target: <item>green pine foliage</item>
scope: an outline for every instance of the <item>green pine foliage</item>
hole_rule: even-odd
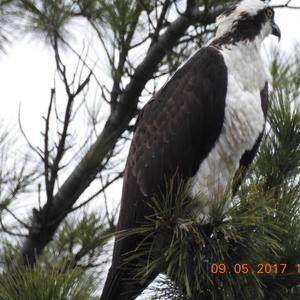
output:
[[[112,236],[113,230],[107,227],[104,220],[94,213],[88,213],[84,212],[82,216],[79,219],[77,214],[67,219],[57,233],[53,241],[49,244],[41,260],[46,261],[50,264],[60,264],[66,261],[76,266],[80,266],[86,268],[96,265],[102,270],[101,265],[99,266],[98,262],[99,258],[105,250],[104,250],[106,242]]]
[[[15,257],[17,257],[17,248],[8,240],[4,243],[0,253],[2,273],[0,276],[0,300],[87,300],[98,299],[95,295],[97,290],[101,284],[101,274],[105,270],[108,257],[107,251],[105,245],[108,239],[111,238],[113,229],[108,228],[102,218],[93,213],[83,212],[82,217],[78,218],[78,211],[74,216],[67,219],[58,231],[54,239],[48,246],[43,255],[39,257],[38,262],[33,268],[27,267],[15,268]]]
[[[66,265],[62,265],[59,267],[49,267],[45,268],[40,265],[36,265],[33,269],[26,267],[10,273],[0,275],[0,299],[3,300],[77,300],[97,299],[91,295],[94,293],[94,287],[90,279],[83,272],[78,269],[70,268]]]
[[[68,33],[67,26],[69,24],[74,13],[72,4],[68,1],[56,0],[40,1],[22,0],[17,2],[16,6],[17,12],[22,13],[22,17],[26,20],[26,24],[24,29],[28,32],[43,36],[48,40],[52,42],[56,39],[63,40]]]
[[[140,261],[139,272],[133,280],[143,280],[154,271],[159,270],[167,275],[159,286],[153,286],[157,299],[181,300],[188,299],[200,300],[255,299],[300,299],[300,247],[300,216],[299,212],[300,164],[300,114],[296,106],[300,91],[300,55],[289,59],[276,57],[271,67],[273,79],[266,132],[260,151],[230,209],[224,212],[224,206],[230,195],[218,195],[217,205],[211,207],[210,217],[204,224],[197,214],[193,213],[199,199],[190,199],[188,195],[188,184],[183,182],[178,185],[172,181],[162,203],[155,198],[150,204],[154,212],[142,227],[125,234],[142,234],[146,237],[138,250],[129,260]],[[119,85],[135,66],[128,59],[128,53],[140,44],[153,42],[169,23],[162,21],[161,32],[156,32],[157,19],[155,7],[169,1],[143,0],[106,0],[49,0],[45,1],[29,0],[0,0],[0,51],[11,37],[11,26],[18,24],[17,28],[44,37],[52,44],[59,42],[68,42],[70,25],[75,18],[84,18],[106,44],[111,76]],[[36,266],[32,268],[21,268],[8,272],[11,257],[17,257],[16,245],[11,243],[9,239],[2,243],[1,251],[0,300],[69,300],[94,299],[95,289],[100,287],[99,278],[106,268],[103,260],[108,259],[105,246],[113,231],[95,214],[85,214],[79,219],[67,219],[57,232],[53,240],[41,256]],[[198,25],[189,29],[190,36],[182,38],[176,47],[168,52],[161,64],[167,69],[159,69],[158,74],[168,74],[182,62],[184,55],[189,55],[192,50],[205,43],[212,33]],[[195,0],[199,5],[214,6],[229,0],[217,1]],[[9,206],[11,199],[7,197],[1,202],[0,210]],[[179,14],[182,1],[171,1]],[[154,243],[149,244],[147,237],[154,237]]]
[[[217,195],[219,205],[211,207],[210,218],[203,224],[193,212],[199,199],[190,199],[187,192],[188,184],[182,182],[179,186],[171,183],[163,202],[154,198],[151,206],[155,212],[141,228],[134,231],[145,235],[145,242],[140,245],[139,253],[131,258],[136,259],[146,254],[148,258],[147,265],[142,260],[137,279],[142,280],[155,270],[162,270],[168,277],[157,289],[157,299],[215,299],[300,299],[300,216],[299,212],[300,164],[300,114],[297,109],[297,100],[300,90],[299,78],[300,70],[299,58],[295,58],[287,64],[287,59],[276,57],[272,65],[273,86],[270,92],[270,102],[266,132],[258,157],[248,172],[241,188],[230,209],[224,213],[224,201],[231,195]],[[147,243],[149,236],[154,237],[155,242],[151,244]]]

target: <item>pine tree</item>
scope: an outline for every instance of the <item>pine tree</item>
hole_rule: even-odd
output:
[[[140,254],[142,255],[151,249],[147,265],[142,261],[139,277],[142,281],[145,275],[158,268],[163,270],[167,277],[163,279],[157,295],[157,299],[294,299],[299,299],[300,295],[299,283],[300,233],[299,197],[300,179],[299,175],[300,159],[300,115],[297,101],[300,90],[300,72],[299,56],[288,59],[277,54],[271,66],[273,78],[266,134],[258,155],[229,210],[224,213],[224,202],[231,195],[219,195],[218,204],[210,208],[210,219],[204,224],[199,221],[198,216],[191,213],[197,199],[189,199],[187,183],[183,183],[178,187],[170,184],[169,191],[163,203],[153,199],[153,214],[139,231],[145,234],[145,241],[149,235],[156,236],[156,241],[150,245],[146,243],[140,246]],[[176,192],[176,203],[170,195],[175,188]]]
[[[148,100],[162,82],[194,51],[206,43],[214,35],[214,19],[230,5],[232,1],[189,0],[185,1],[133,0],[9,0],[0,2],[0,47],[3,57],[16,39],[24,35],[41,40],[51,49],[58,83],[49,91],[50,97],[44,116],[45,125],[42,129],[43,144],[34,147],[21,127],[22,133],[28,144],[26,157],[15,149],[11,134],[1,122],[0,147],[0,229],[1,233],[0,252],[1,273],[0,280],[0,300],[47,299],[93,299],[100,291],[101,279],[105,279],[109,255],[108,246],[115,229],[115,214],[106,209],[110,200],[107,189],[121,178],[125,159],[122,149],[127,147],[136,117],[144,101]],[[218,205],[211,208],[211,216],[207,224],[201,223],[198,218],[190,213],[197,199],[188,199],[187,184],[183,182],[179,187],[169,183],[170,190],[177,190],[176,202],[167,194],[163,205],[153,198],[154,213],[139,231],[155,237],[155,244],[141,244],[137,257],[146,252],[148,261],[142,260],[139,275],[132,280],[140,280],[153,269],[158,267],[166,274],[152,286],[152,292],[145,298],[175,299],[298,299],[300,295],[298,277],[300,272],[299,215],[298,209],[300,152],[299,145],[300,135],[298,105],[300,82],[300,64],[299,49],[295,49],[294,56],[288,59],[277,56],[271,66],[273,78],[266,134],[258,155],[229,211],[223,212],[223,204],[229,195],[220,195]],[[86,48],[75,50],[73,22],[83,21],[86,27],[94,31],[95,42],[107,67],[106,71],[110,78],[109,85],[98,78]],[[96,85],[101,96],[95,100],[95,109],[88,111],[91,124],[89,140],[77,140],[73,132],[78,119],[77,114],[85,105],[89,96],[94,93]],[[32,191],[36,204],[27,218],[20,218],[16,209],[28,191]],[[86,211],[87,204],[100,199],[104,204],[99,214]],[[75,68],[66,64],[65,55],[72,55],[78,60]],[[99,102],[106,106],[109,115],[98,110]],[[96,192],[88,187],[92,182],[98,186]],[[61,88],[64,92],[63,96],[58,93]],[[73,164],[68,165],[71,156]],[[58,102],[63,108],[58,110]],[[104,118],[105,124],[98,122]],[[284,5],[291,5],[289,0]]]

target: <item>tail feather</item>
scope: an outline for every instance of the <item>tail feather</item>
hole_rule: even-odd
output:
[[[122,277],[122,272],[119,270],[116,272],[113,271],[111,266],[102,292],[102,294],[100,300],[128,300],[122,296],[122,289],[123,289],[121,281]]]
[[[143,283],[127,279],[130,278],[130,274],[124,270],[111,267],[108,274],[102,293],[100,300],[132,300],[142,293],[145,288],[150,284],[157,275],[158,274],[154,274],[149,277],[147,281]]]

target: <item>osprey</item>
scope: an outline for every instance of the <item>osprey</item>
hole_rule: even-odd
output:
[[[152,196],[166,189],[166,178],[171,178],[175,174],[190,182],[189,194],[193,198],[200,193],[205,195],[199,204],[203,215],[208,214],[208,203],[214,199],[213,194],[225,191],[230,180],[239,174],[238,179],[232,182],[232,196],[237,191],[243,172],[253,160],[260,144],[265,124],[268,102],[268,83],[269,75],[261,56],[261,43],[268,35],[272,34],[280,38],[280,31],[274,20],[274,11],[267,1],[257,0],[245,0],[232,7],[217,18],[217,27],[216,36],[208,46],[202,48],[192,56],[154,96],[143,108],[138,118],[126,165],[118,226],[119,230],[134,228],[144,221],[146,216],[151,214],[149,203]],[[102,300],[121,300],[133,299],[138,296],[157,274],[152,274],[147,283],[135,283],[129,290],[125,281],[133,277],[134,271],[122,263],[129,253],[134,252],[143,237],[136,235],[123,238],[117,237],[115,242],[111,267],[103,291]]]

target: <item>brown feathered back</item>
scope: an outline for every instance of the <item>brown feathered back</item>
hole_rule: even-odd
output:
[[[153,195],[159,194],[165,190],[165,178],[170,178],[176,174],[182,179],[188,179],[195,174],[201,162],[209,153],[221,131],[224,119],[224,113],[227,83],[227,71],[223,58],[218,50],[212,47],[206,47],[198,51],[145,106],[139,116],[128,156],[124,177],[122,198],[118,225],[118,229],[122,230],[137,227],[152,211],[147,204]],[[141,239],[139,235],[123,238],[116,238],[111,269],[101,299],[105,300],[132,299],[149,283],[138,285],[125,295],[119,295],[129,291],[124,282],[129,277],[128,272],[120,268],[121,260],[125,257],[127,252],[132,252]],[[152,280],[156,273],[148,279]]]

